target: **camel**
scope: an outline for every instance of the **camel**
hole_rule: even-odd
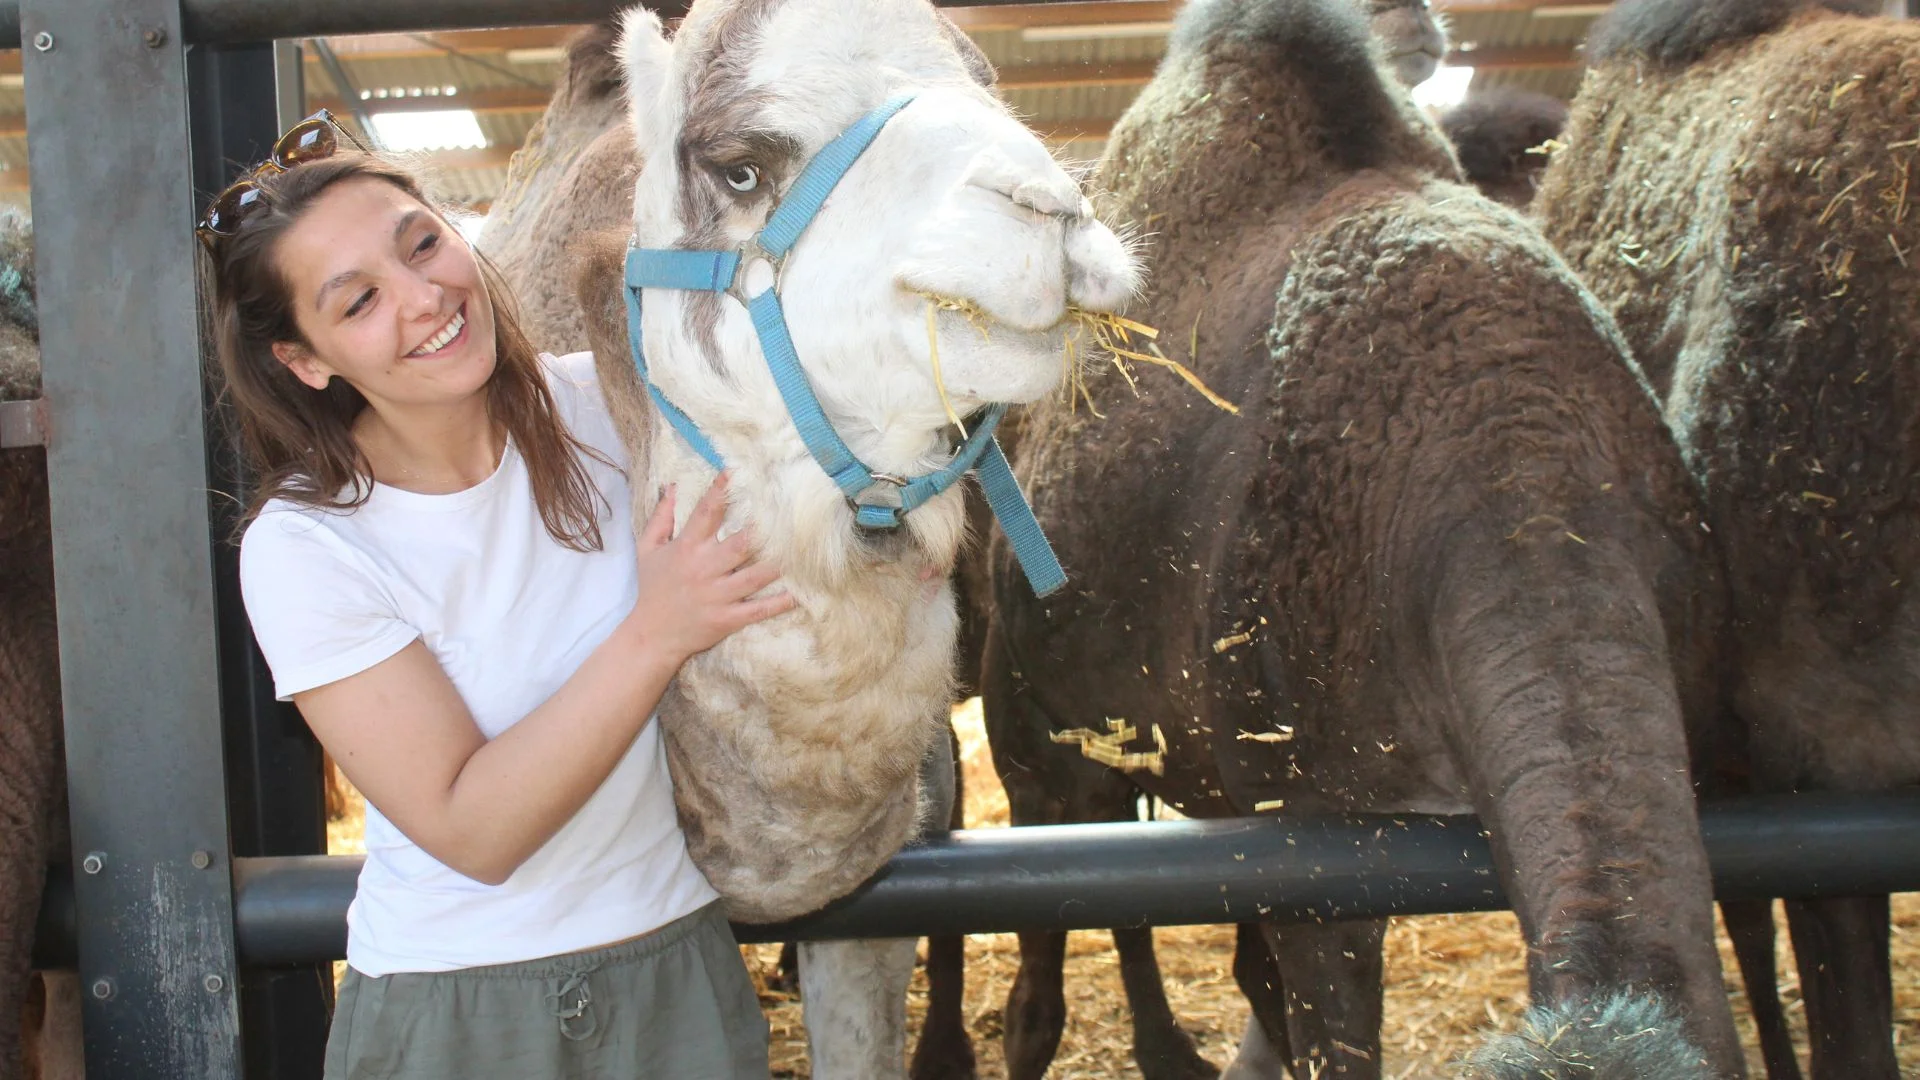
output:
[[[1589,37],[1590,68],[1532,208],[1546,231],[1614,316],[1665,401],[1666,417],[1706,495],[1706,518],[1724,550],[1733,603],[1728,702],[1746,726],[1757,791],[1881,790],[1920,782],[1920,729],[1911,706],[1920,688],[1920,609],[1910,584],[1920,569],[1920,351],[1912,254],[1920,245],[1920,188],[1907,183],[1920,159],[1913,119],[1920,104],[1920,23],[1875,17],[1882,5],[1862,0],[1623,0]],[[1886,896],[1786,903],[1807,1014],[1815,1079],[1896,1077]],[[1750,988],[1769,1076],[1781,1080],[1801,1075],[1774,990],[1772,905],[1725,905],[1726,920]]]
[[[83,1074],[78,976],[73,972],[31,972],[33,933],[49,863],[69,858],[58,649],[45,450],[33,446],[0,448],[0,729],[6,736],[0,743],[0,927],[9,928],[0,935],[0,1079],[77,1080]],[[11,214],[0,217],[0,403],[38,398],[40,376],[31,226]]]
[[[1022,595],[998,540],[991,557],[993,611],[981,681],[996,762],[1019,824],[1130,818],[1136,785],[1190,816],[1372,812],[1478,812],[1526,936],[1535,1015],[1527,1035],[1479,1054],[1470,1076],[1538,1076],[1524,1048],[1566,1026],[1553,1052],[1591,1053],[1589,1076],[1741,1076],[1744,1069],[1713,945],[1712,895],[1689,775],[1689,750],[1711,760],[1717,736],[1716,640],[1725,600],[1695,494],[1651,392],[1610,321],[1564,262],[1521,217],[1468,189],[1442,136],[1398,89],[1352,6],[1332,0],[1194,0],[1179,14],[1165,61],[1119,124],[1094,177],[1106,219],[1151,231],[1149,291],[1131,312],[1241,413],[1223,414],[1180,388],[1096,381],[1087,408],[1045,403],[1025,417],[1014,462],[1075,583],[1045,602]],[[1382,921],[1248,927],[1235,969],[1256,1013],[1229,1075],[1380,1077]],[[1039,1077],[1059,1038],[1061,935],[1029,934],[1006,1014],[1009,1076]],[[1159,771],[1109,770],[1053,736],[1121,719],[1139,736],[1115,749],[1150,754],[1165,740]],[[1617,1024],[1652,1022],[1630,1062]]]
[[[838,437],[869,468],[911,478],[941,465],[948,455],[949,404],[963,418],[997,403],[1028,403],[1060,382],[1068,307],[1110,311],[1133,293],[1138,276],[1122,242],[1096,220],[1079,188],[991,92],[991,68],[924,0],[697,0],[671,40],[651,12],[626,14],[618,48],[639,169],[628,194],[631,238],[642,251],[736,248],[755,236],[810,158],[892,97],[896,106],[778,268],[747,266],[743,296],[778,296],[800,367]],[[639,290],[637,343],[616,314],[629,298],[605,250],[584,271],[585,317],[606,392],[630,452],[637,510],[650,514],[663,484],[698,492],[715,476],[706,449],[731,472],[729,528],[749,527],[800,605],[795,612],[742,632],[689,663],[659,710],[689,849],[739,921],[775,921],[805,913],[853,890],[923,828],[949,818],[942,799],[923,797],[919,776],[949,774],[945,728],[956,622],[948,579],[965,529],[960,490],[951,488],[905,514],[898,528],[867,528],[797,435],[744,306],[731,297],[667,286]],[[800,955],[815,1076],[886,1077],[904,1072],[904,994],[914,952],[911,942],[806,944]],[[928,298],[967,303],[992,325],[988,334]],[[642,388],[631,346],[642,344],[650,386]],[[938,378],[928,335],[938,333]]]
[[[1446,57],[1449,45],[1445,21],[1432,11],[1430,0],[1362,0],[1373,31],[1385,45],[1389,63],[1398,82],[1409,89],[1430,79]]]
[[[1442,112],[1436,121],[1454,147],[1466,178],[1488,198],[1522,210],[1532,202],[1547,161],[1548,144],[1563,132],[1569,109],[1562,100],[1543,94],[1511,87],[1496,87],[1471,92],[1461,103]]]
[[[513,161],[506,185],[480,238],[480,248],[497,263],[522,303],[522,319],[533,339],[558,352],[594,346],[599,352],[621,354],[628,347],[615,296],[600,298],[603,332],[597,344],[588,330],[590,312],[571,289],[582,238],[612,227],[627,215],[640,161],[621,95],[621,76],[613,49],[620,31],[616,20],[591,27],[569,44],[565,69],[547,111]],[[920,1078],[973,1076],[973,1054],[961,1010],[961,938],[931,938],[928,948],[929,1010],[913,1060],[913,1075]],[[1165,1007],[1155,1010],[1136,999],[1136,1040],[1150,1076],[1212,1076],[1216,1071],[1203,1060]],[[1432,58],[1444,51],[1444,39],[1426,5],[1383,0],[1372,24],[1397,54]],[[974,622],[964,597],[982,593],[976,558],[969,558],[955,586],[962,598],[962,638]],[[1158,980],[1147,936],[1138,934],[1148,945],[1143,971],[1138,950],[1130,950],[1129,981]],[[992,68],[956,31],[948,35],[957,47],[968,48],[968,62],[984,79]],[[642,390],[625,367],[603,376],[618,381],[624,395],[637,396]],[[963,696],[971,694],[973,663],[962,663],[956,690]],[[991,524],[982,501],[976,500],[976,533],[983,536]],[[1013,438],[1017,417],[1010,416],[1002,429],[1003,441]],[[978,654],[977,645],[964,641],[958,653],[969,660]],[[1416,82],[1431,71],[1414,71]]]

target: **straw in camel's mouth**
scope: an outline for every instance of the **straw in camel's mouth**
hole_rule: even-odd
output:
[[[1157,343],[1159,330],[1112,313],[1068,306],[1065,321],[1068,325],[1062,353],[1067,376],[1063,384],[1071,408],[1083,400],[1096,417],[1105,418],[1095,407],[1087,386],[1087,376],[1109,364],[1121,374],[1136,395],[1140,390],[1128,362],[1143,363],[1171,370],[1215,406],[1237,416],[1239,409],[1209,388],[1186,366],[1166,356]],[[961,315],[986,339],[996,320],[974,301],[923,293],[934,378],[950,422],[964,432],[960,419],[948,398],[940,368],[936,315],[941,310]]]

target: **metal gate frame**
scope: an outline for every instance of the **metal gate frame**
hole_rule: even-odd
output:
[[[26,86],[74,855],[74,880],[52,882],[40,928],[47,963],[77,963],[85,990],[86,1064],[93,1080],[315,1076],[330,996],[320,961],[339,955],[354,863],[324,857],[314,746],[291,709],[276,704],[237,598],[231,547],[222,543],[244,484],[206,401],[194,278],[196,193],[216,189],[235,164],[253,161],[289,118],[286,97],[262,88],[287,74],[284,39],[321,35],[586,22],[626,5],[611,0],[0,0],[0,48],[24,46]],[[1331,918],[1500,906],[1484,838],[1473,820],[1399,816],[1366,821],[1231,821],[991,830],[905,852],[856,896],[787,927],[743,929],[745,939],[1237,921],[1263,914]],[[1749,801],[1703,814],[1722,895],[1826,894],[1920,888],[1920,796]]]

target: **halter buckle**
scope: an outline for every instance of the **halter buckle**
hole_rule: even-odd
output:
[[[724,291],[744,305],[753,298],[746,291],[749,269],[759,263],[765,263],[772,271],[773,281],[769,288],[777,294],[783,279],[786,256],[772,254],[761,245],[758,233],[739,244],[736,250],[738,258],[732,279]]]

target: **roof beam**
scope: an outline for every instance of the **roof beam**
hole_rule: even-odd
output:
[[[1548,69],[1576,67],[1582,65],[1583,60],[1572,44],[1510,47],[1493,47],[1451,50],[1446,59],[1448,65],[1458,67],[1470,66],[1478,70]]]
[[[338,55],[344,58],[367,57],[396,58],[442,56],[450,49],[462,52],[503,52],[520,49],[548,48],[562,45],[583,27],[578,24],[555,25],[519,28],[436,32],[428,34],[383,34],[331,37],[327,39]]]
[[[1173,19],[1182,5],[1178,0],[1084,0],[1077,2],[943,8],[944,13],[964,31],[972,32],[1067,26],[1163,22]],[[1437,11],[1460,14],[1527,11],[1560,7],[1590,7],[1593,0],[1432,0]]]
[[[552,95],[552,90],[544,86],[512,86],[506,87],[462,89],[451,95],[428,95],[401,97],[369,97],[350,102],[335,95],[313,95],[309,97],[309,110],[326,108],[338,113],[352,107],[363,108],[373,113],[437,111],[466,109],[479,113],[528,112],[544,111]]]
[[[996,87],[1002,90],[1062,89],[1085,86],[1112,86],[1143,85],[1151,80],[1157,67],[1156,60],[1019,65],[999,69]]]

